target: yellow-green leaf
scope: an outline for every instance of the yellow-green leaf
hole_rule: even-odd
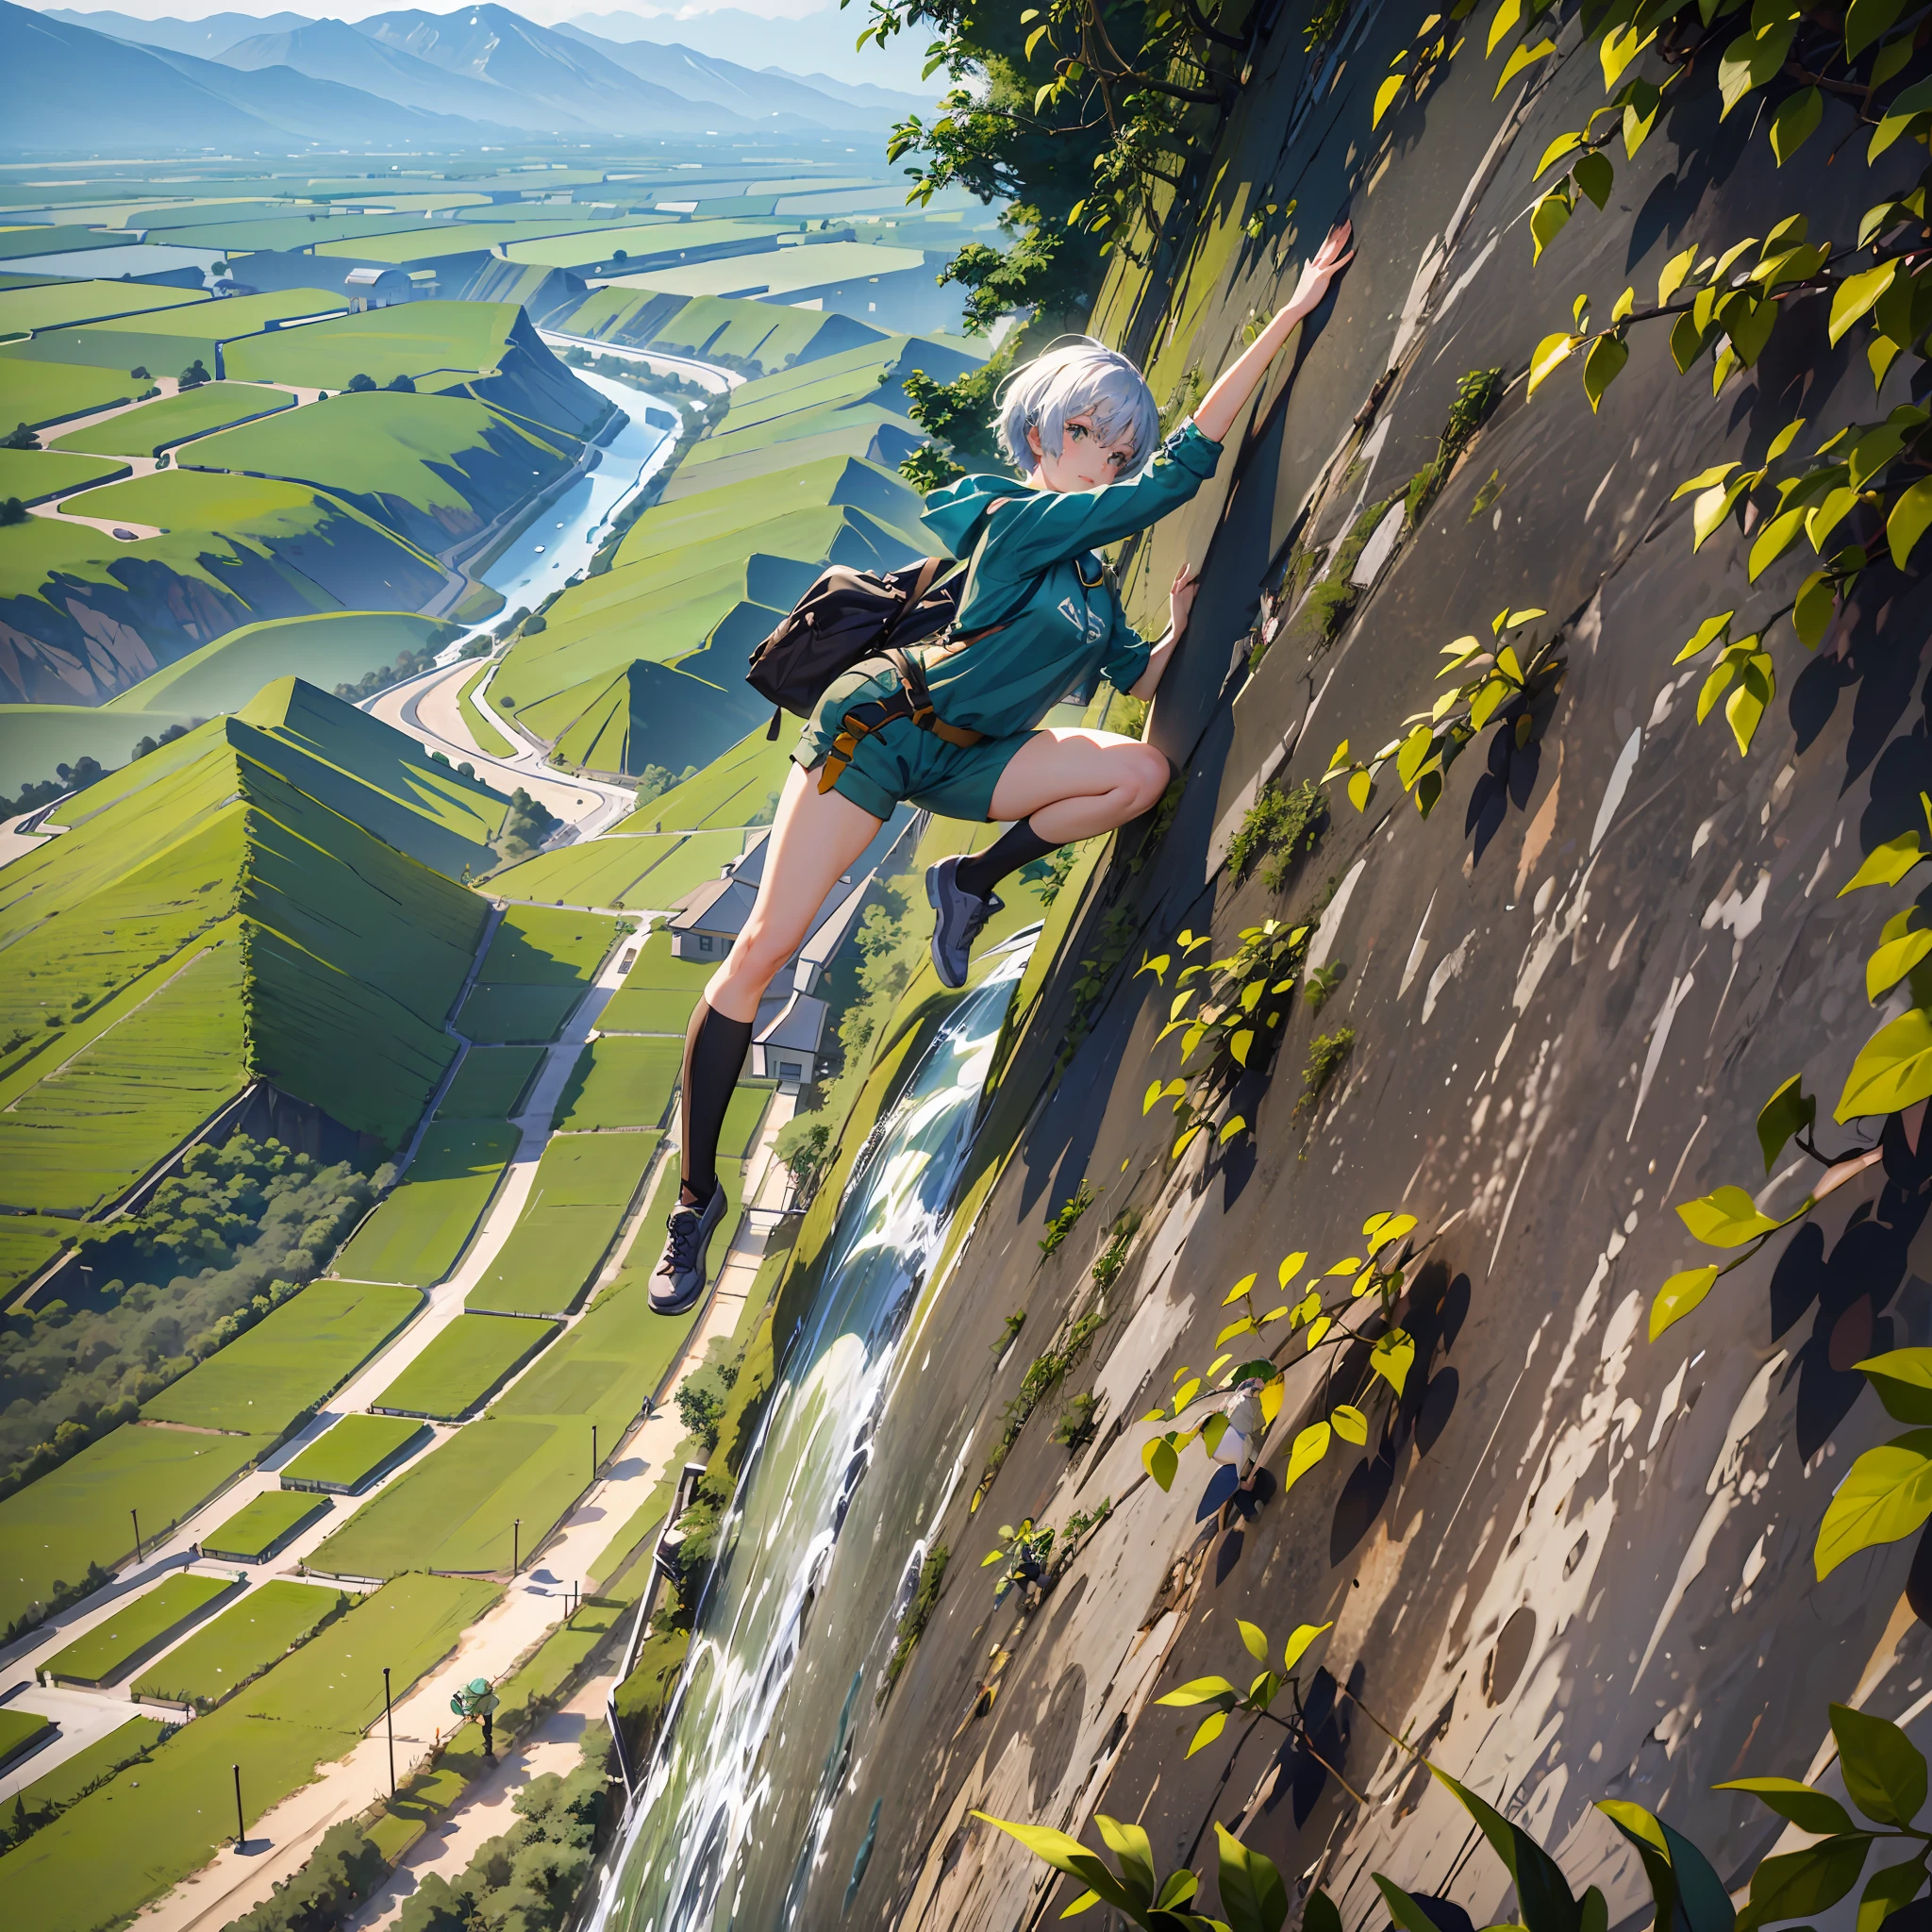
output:
[[[1238,1629],[1242,1641],[1253,1657],[1265,1663],[1269,1655],[1269,1643],[1266,1634],[1257,1625],[1244,1620],[1238,1620]]]
[[[1604,335],[1596,340],[1586,358],[1583,371],[1585,391],[1593,413],[1597,412],[1603,396],[1610,383],[1628,362],[1629,351],[1624,342],[1614,335]]]
[[[1778,1227],[1779,1222],[1759,1212],[1751,1196],[1740,1187],[1724,1185],[1704,1197],[1677,1205],[1676,1211],[1690,1234],[1705,1244],[1724,1248],[1739,1247]]]
[[[1868,999],[1874,1003],[1908,974],[1932,950],[1932,929],[1912,930],[1907,929],[1880,944],[1869,958],[1867,965]],[[1904,917],[1908,920],[1916,908],[1908,908]]]
[[[1255,1036],[1254,1029],[1241,1029],[1232,1035],[1229,1044],[1230,1055],[1240,1066],[1246,1067]],[[1224,1129],[1222,1136],[1224,1142],[1229,1136],[1230,1129]],[[1232,1130],[1237,1130],[1242,1123],[1237,1120]]]
[[[1854,875],[1836,896],[1841,898],[1856,891],[1876,885],[1894,885],[1904,878],[1926,855],[1916,831],[1908,830],[1884,841],[1868,854]]]
[[[1894,258],[1874,268],[1848,277],[1840,285],[1833,295],[1828,323],[1828,339],[1833,345],[1838,344],[1855,323],[1871,310],[1890,287],[1897,272],[1898,263]]]
[[[1253,1318],[1244,1316],[1224,1327],[1220,1331],[1215,1340],[1216,1347],[1235,1337],[1255,1330],[1256,1324]]]
[[[1574,131],[1559,136],[1545,149],[1533,174],[1533,178],[1539,177],[1557,160],[1574,151],[1581,144],[1583,138],[1582,133]]]
[[[1349,1442],[1358,1445],[1366,1444],[1368,1423],[1365,1415],[1358,1407],[1344,1404],[1337,1407],[1331,1413],[1329,1419],[1337,1434]]]
[[[1301,1624],[1291,1634],[1286,1644],[1284,1654],[1284,1670],[1291,1674],[1313,1641],[1333,1626],[1332,1620],[1320,1625]]]
[[[1491,57],[1505,35],[1520,23],[1522,16],[1522,0],[1501,0],[1489,30],[1485,58]]]
[[[1701,654],[1724,635],[1736,611],[1726,611],[1704,620],[1690,638],[1673,660],[1674,665],[1681,664]]]
[[[1859,1456],[1830,1501],[1819,1531],[1814,1557],[1816,1573],[1821,1580],[1850,1557],[1876,1544],[1900,1541],[1917,1532],[1932,1514],[1932,1429],[1917,1429]]]
[[[1694,265],[1699,250],[1693,243],[1669,259],[1659,275],[1657,296],[1657,307],[1666,307]]]
[[[1300,1477],[1321,1461],[1328,1449],[1332,1432],[1328,1422],[1317,1422],[1301,1430],[1295,1437],[1283,1483],[1284,1491],[1293,1487]]]
[[[1887,537],[1893,563],[1901,572],[1905,569],[1914,548],[1932,522],[1932,477],[1924,477],[1911,485],[1893,505],[1887,523]]]
[[[1556,42],[1547,37],[1533,43],[1519,44],[1511,53],[1506,62],[1492,95],[1492,99],[1499,97],[1504,88],[1515,75],[1539,60],[1548,58],[1556,52]]]
[[[1189,1746],[1186,1756],[1191,1757],[1217,1739],[1224,1727],[1226,1720],[1224,1713],[1217,1712],[1208,1717],[1199,1727]]]
[[[1718,1278],[1720,1271],[1715,1264],[1674,1274],[1663,1284],[1650,1308],[1649,1339],[1654,1341],[1672,1324],[1690,1313],[1706,1298]]]
[[[1237,1301],[1242,1299],[1250,1293],[1257,1278],[1256,1274],[1251,1273],[1241,1279],[1224,1298],[1223,1307],[1230,1306]]]
[[[1390,1383],[1399,1398],[1403,1393],[1415,1356],[1415,1342],[1402,1330],[1391,1330],[1375,1343],[1372,1351],[1370,1365],[1373,1371]]]
[[[1245,1130],[1247,1125],[1244,1116],[1234,1115],[1222,1126],[1218,1138],[1219,1143],[1224,1146]],[[1252,1034],[1237,1035],[1237,1040],[1252,1039]],[[1245,1054],[1238,1055],[1245,1065]]]
[[[1407,77],[1401,74],[1391,74],[1381,84],[1375,95],[1372,118],[1372,128],[1378,126],[1381,120],[1398,96]]]
[[[1346,790],[1349,800],[1358,812],[1365,811],[1373,790],[1373,781],[1370,773],[1364,770],[1353,774],[1347,783]]]
[[[1821,90],[1814,86],[1801,90],[1782,103],[1772,120],[1769,135],[1777,164],[1781,168],[1821,124],[1823,108]]]
[[[1568,331],[1560,331],[1544,338],[1531,355],[1527,393],[1533,394],[1541,382],[1558,366],[1572,355],[1582,339]]]
[[[1573,201],[1564,184],[1559,183],[1538,203],[1532,213],[1533,262],[1540,259],[1541,254],[1567,224],[1574,209]]]
[[[1172,1444],[1163,1437],[1154,1439],[1144,1445],[1141,1453],[1143,1463],[1149,1475],[1163,1491],[1169,1491],[1178,1469],[1178,1457]]]
[[[1914,1007],[1880,1029],[1857,1054],[1834,1113],[1840,1124],[1861,1117],[1896,1112],[1932,1096],[1932,1014]]]

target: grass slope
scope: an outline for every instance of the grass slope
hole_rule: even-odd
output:
[[[354,1493],[371,1482],[385,1469],[427,1439],[428,1431],[411,1419],[352,1413],[341,1419],[279,1472],[285,1487],[311,1487]]]
[[[372,1407],[384,1412],[454,1423],[474,1412],[513,1373],[558,1332],[557,1324],[510,1317],[463,1313],[442,1330],[404,1372],[375,1398]]]
[[[201,1507],[273,1444],[270,1437],[216,1436],[125,1424],[25,1489],[0,1501],[0,1628],[56,1594],[61,1583],[82,1579],[91,1563],[116,1568],[135,1548],[129,1511],[138,1511],[143,1542],[151,1542]]]
[[[320,1404],[417,1313],[423,1299],[413,1289],[358,1281],[319,1280],[273,1311],[143,1406],[143,1418],[194,1427],[269,1435],[278,1433]]]
[[[525,1093],[545,1057],[542,1049],[532,1045],[471,1050],[464,1058],[438,1110],[438,1120],[505,1120],[514,1117]]]
[[[273,1577],[224,1610],[137,1677],[130,1688],[133,1696],[209,1709],[242,1689],[350,1607],[352,1600],[335,1589]]]
[[[608,1036],[586,1042],[553,1112],[552,1127],[558,1131],[593,1131],[601,1129],[656,1127],[661,1124],[681,1068],[683,1046],[678,1040]]]
[[[192,1620],[196,1619],[236,1590],[235,1579],[182,1573],[166,1578],[151,1591],[123,1599],[106,1620],[59,1651],[41,1669],[48,1679],[94,1686],[109,1683],[125,1673]]]
[[[465,1306],[473,1311],[519,1315],[558,1316],[570,1313],[590,1285],[619,1229],[655,1154],[658,1137],[654,1133],[555,1136],[545,1148],[530,1195],[508,1241],[479,1282],[466,1295]]]
[[[712,969],[701,962],[674,958],[668,932],[651,934],[625,980],[600,1015],[601,1031],[681,1035]]]
[[[202,1539],[205,1556],[260,1562],[333,1507],[328,1496],[273,1490],[259,1493]]]
[[[153,1752],[138,1779],[124,1772],[0,1859],[0,1879],[17,1932],[106,1932],[208,1860],[233,1830],[231,1764],[241,1765],[244,1816],[250,1824],[312,1776],[317,1764],[345,1756],[382,1712],[384,1664],[398,1695],[441,1658],[500,1594],[493,1586],[469,1580],[411,1574],[379,1590],[219,1709],[184,1726]]]
[[[721,874],[724,863],[741,855],[744,836],[736,830],[657,837],[606,837],[536,856],[491,876],[491,889],[507,896],[622,908],[632,911],[668,911],[697,886]],[[612,1026],[608,1006],[599,1025]]]
[[[164,397],[58,439],[51,447],[117,456],[157,456],[185,441],[256,417],[271,414],[291,408],[296,399],[286,391],[225,381],[209,383],[171,397]]]
[[[499,1121],[453,1121],[430,1125],[404,1179],[363,1224],[341,1255],[339,1266],[352,1277],[428,1287],[446,1277],[466,1247],[519,1144],[519,1131]]]

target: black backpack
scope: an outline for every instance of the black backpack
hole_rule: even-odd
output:
[[[767,738],[777,738],[783,712],[809,718],[828,687],[849,669],[890,649],[924,641],[952,626],[971,583],[971,568],[941,578],[951,559],[925,558],[894,572],[878,573],[835,564],[815,580],[792,610],[751,654],[746,681],[776,708]]]

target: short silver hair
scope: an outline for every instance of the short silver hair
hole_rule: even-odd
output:
[[[1130,441],[1134,457],[1128,474],[1138,473],[1152,459],[1159,436],[1158,412],[1144,379],[1129,359],[1090,337],[1067,338],[1018,370],[1004,383],[998,400],[997,435],[1004,453],[1024,473],[1037,465],[1028,441],[1028,429],[1038,430],[1042,449],[1057,457],[1061,453],[1064,425],[1072,417],[1090,413],[1096,434],[1106,442]]]

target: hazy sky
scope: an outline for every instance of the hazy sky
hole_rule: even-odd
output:
[[[213,14],[241,13],[259,17],[283,12],[354,20],[415,5],[419,10],[437,13],[450,12],[460,0],[317,0],[317,4],[279,0],[99,0],[97,7],[85,0],[24,0],[40,10],[116,11],[132,18],[201,19]],[[628,4],[628,0],[502,0],[514,11],[545,25],[585,14],[625,12],[659,19],[691,17],[722,9],[720,6]],[[823,13],[826,37],[841,36],[848,47],[863,25],[866,8],[857,0],[842,12],[821,0],[728,0],[732,9],[769,18],[801,19]]]

